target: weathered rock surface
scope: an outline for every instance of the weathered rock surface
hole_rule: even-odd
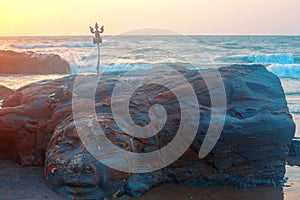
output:
[[[296,138],[293,138],[292,142],[290,147],[289,156],[298,157],[300,157],[300,138],[294,137]]]
[[[228,185],[242,187],[250,187],[258,185],[276,185],[281,184],[285,173],[285,164],[291,142],[294,135],[295,126],[287,107],[285,96],[278,78],[273,74],[267,71],[263,66],[255,65],[251,66],[231,66],[220,69],[226,90],[227,100],[227,111],[224,128],[216,145],[210,153],[203,159],[198,159],[198,152],[205,137],[211,117],[211,103],[209,93],[204,81],[197,71],[181,71],[191,84],[197,96],[200,107],[200,125],[194,142],[180,158],[169,166],[151,173],[133,174],[118,171],[106,166],[93,157],[83,144],[78,135],[72,113],[72,103],[77,112],[86,107],[85,95],[92,86],[88,75],[83,82],[78,95],[82,96],[82,101],[72,102],[73,85],[75,76],[66,77],[58,80],[36,83],[21,88],[5,99],[3,103],[4,108],[0,112],[0,140],[7,151],[12,159],[24,165],[44,165],[45,175],[51,188],[67,197],[101,199],[125,195],[138,196],[155,186],[164,183],[175,183],[209,185]],[[156,84],[149,84],[137,89],[129,104],[132,119],[140,126],[144,126],[151,122],[148,113],[151,106],[155,104],[163,105],[168,115],[166,123],[158,134],[149,138],[137,138],[124,133],[115,122],[111,109],[111,95],[114,87],[123,72],[105,74],[99,82],[95,97],[95,109],[97,113],[97,119],[92,115],[82,114],[79,123],[86,132],[88,138],[94,136],[90,124],[99,123],[104,130],[106,136],[116,145],[124,150],[139,153],[147,153],[161,148],[169,143],[175,136],[180,124],[180,106],[175,95],[166,88]],[[161,78],[150,71],[140,72],[146,74],[155,80]],[[165,70],[162,77],[170,77],[169,72]],[[175,87],[180,87],[182,83],[178,82]],[[201,73],[211,73],[208,69]],[[139,76],[131,78],[138,80]]]
[[[59,56],[54,54],[39,54],[32,52],[21,53],[10,51],[0,50],[0,74],[51,74],[55,73],[62,74],[70,73],[70,67],[68,63]]]
[[[13,91],[10,89],[4,86],[1,86],[0,84],[0,100],[2,100],[6,97],[10,95]]]
[[[4,99],[8,96],[14,92],[10,89],[4,86],[1,86],[0,84],[0,107],[2,107],[2,103]],[[7,148],[7,143],[6,145],[7,140],[11,139],[8,137],[7,139],[5,135],[3,135],[0,140],[0,152],[5,151]]]

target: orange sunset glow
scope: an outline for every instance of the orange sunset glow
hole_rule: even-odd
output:
[[[141,28],[160,28],[173,30],[185,34],[300,34],[300,27],[297,23],[299,17],[300,1],[298,0],[196,0],[129,0],[87,0],[83,1],[59,0],[5,0],[1,2],[0,13],[0,36],[53,35],[84,35],[88,34],[88,26],[96,21],[104,24],[106,28],[106,34],[117,34],[134,29]]]

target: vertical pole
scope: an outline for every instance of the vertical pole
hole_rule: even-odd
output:
[[[100,50],[99,43],[97,43],[98,49],[98,57],[97,70],[97,74],[99,74],[99,73],[100,65],[99,67],[100,63]]]

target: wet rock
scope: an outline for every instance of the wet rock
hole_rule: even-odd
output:
[[[296,138],[293,138],[290,148],[289,152],[289,156],[298,157],[300,157],[300,138],[294,137]]]
[[[3,107],[0,111],[0,133],[1,151],[7,151],[12,159],[24,166],[42,166],[44,162],[45,154],[49,140],[53,132],[55,125],[50,122],[52,118],[51,112],[64,101],[52,101],[53,98],[58,98],[54,95],[70,80],[68,77],[63,79],[49,82],[45,81],[38,83],[33,83],[23,87],[13,92],[4,99],[3,103]],[[72,99],[70,95],[68,99]]]
[[[10,95],[13,91],[10,89],[4,86],[0,85],[0,100],[2,100],[6,97]]]
[[[17,53],[19,52],[0,50],[0,74],[49,74],[54,73],[63,74],[70,73],[70,67],[68,63],[59,56],[54,54],[38,54],[33,52]]]
[[[130,100],[129,107],[130,115],[135,124],[144,127],[151,123],[149,112],[150,107],[158,104],[164,106],[167,115],[166,122],[158,133],[152,137],[142,138],[132,136],[123,131],[116,122],[112,112],[112,92],[119,78],[124,72],[109,73],[102,76],[95,93],[95,109],[97,116],[84,112],[91,104],[87,96],[94,83],[95,76],[77,76],[81,79],[79,87],[73,90],[75,76],[66,77],[57,80],[35,83],[21,88],[5,99],[4,104],[4,109],[0,110],[0,138],[7,137],[10,142],[7,149],[12,159],[25,165],[42,165],[45,158],[44,167],[45,176],[51,188],[69,198],[101,199],[121,196],[125,194],[132,196],[139,196],[153,187],[163,183],[172,183],[210,185],[227,185],[241,187],[253,187],[257,185],[281,185],[285,172],[285,163],[291,141],[294,135],[295,126],[291,116],[288,111],[286,100],[279,79],[260,65],[246,66],[239,66],[235,65],[220,69],[226,91],[227,101],[225,124],[217,144],[206,157],[199,159],[198,152],[205,138],[210,136],[206,133],[214,111],[211,107],[210,94],[203,78],[197,71],[180,71],[191,84],[196,94],[199,105],[200,114],[199,127],[195,138],[192,144],[179,159],[162,169],[151,172],[138,174],[119,171],[104,164],[97,159],[87,150],[87,146],[101,154],[105,150],[110,150],[110,146],[102,146],[96,145],[107,137],[114,145],[126,151],[144,154],[158,150],[166,146],[175,138],[181,122],[181,108],[176,95],[167,88],[158,84],[148,84],[136,89]],[[148,71],[138,73],[149,76],[154,83],[165,77],[172,81],[172,76],[169,71],[164,71],[158,75]],[[116,165],[124,158],[114,159],[113,155],[103,158]],[[181,91],[182,81],[174,82],[174,88]],[[81,140],[78,134],[79,128],[85,135],[85,140]],[[104,134],[95,132],[97,126],[101,126]],[[140,76],[132,76],[127,80],[138,80]],[[79,101],[72,101],[72,94],[78,97]],[[74,122],[74,112],[80,117]],[[211,73],[211,70],[204,70],[200,73]],[[117,100],[123,100],[125,96],[118,96]],[[213,85],[210,90],[216,89],[218,85]],[[184,100],[190,100],[190,96],[185,96]],[[162,115],[154,110],[155,115]],[[194,119],[192,115],[190,120]]]

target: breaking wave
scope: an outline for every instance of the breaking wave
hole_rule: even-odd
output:
[[[65,43],[49,44],[51,43],[43,44],[33,44],[29,45],[23,44],[14,44],[10,45],[10,47],[20,49],[27,49],[44,48],[52,48],[63,47],[72,48],[89,47],[95,47],[96,45],[91,42],[75,42],[73,43]],[[101,44],[105,45],[109,44],[113,44],[115,42],[111,41],[105,41]]]
[[[269,64],[294,64],[295,62],[295,58],[293,54],[253,54],[248,56],[248,61],[252,63]]]
[[[103,66],[103,65],[100,66],[100,70],[102,73],[105,72],[112,72],[123,71],[142,70],[150,70],[154,68],[154,66],[153,65],[145,64],[138,65],[124,64],[115,64],[111,65],[107,65]],[[97,72],[96,65],[94,64],[92,64],[88,66],[83,66],[81,67],[77,65],[71,65],[71,73],[75,74],[84,73],[95,73]]]
[[[267,66],[267,69],[278,76],[283,77],[299,77],[300,75],[300,64],[274,64]]]

